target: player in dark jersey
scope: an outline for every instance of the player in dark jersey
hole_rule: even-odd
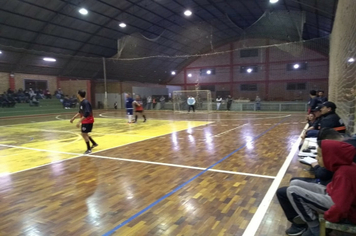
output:
[[[138,114],[139,113],[141,114],[144,120],[143,122],[146,122],[146,117],[144,113],[144,110],[143,103],[139,95],[137,95],[134,102],[133,103],[133,104],[135,108],[135,119],[133,123],[136,123],[137,122]]]
[[[132,98],[130,93],[127,93],[126,96],[126,100],[125,104],[126,110],[128,117],[128,123],[132,123],[133,107],[133,102],[134,102],[133,98]]]
[[[84,90],[79,90],[77,94],[77,96],[80,102],[80,107],[79,112],[70,120],[71,124],[77,117],[80,117],[80,120],[76,126],[77,126],[78,129],[81,124],[81,128],[82,136],[86,143],[87,149],[87,151],[83,154],[90,154],[93,148],[98,146],[98,145],[88,134],[92,131],[94,120],[92,109],[92,107],[88,100],[85,99],[86,93]],[[92,144],[91,148],[90,146],[90,141]]]

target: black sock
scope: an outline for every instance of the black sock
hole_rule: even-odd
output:
[[[97,145],[97,144],[90,136],[89,139],[92,143],[93,145]]]
[[[87,150],[91,150],[90,145],[90,143],[88,142],[86,142],[87,148]]]
[[[138,116],[136,114],[135,117],[135,123],[137,120]]]
[[[143,117],[145,121],[146,119],[145,115],[144,114]]]

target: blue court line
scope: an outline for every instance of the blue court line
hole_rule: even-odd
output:
[[[162,201],[167,198],[174,194],[176,192],[202,175],[210,169],[217,165],[231,156],[243,148],[248,144],[246,143],[241,146],[220,160],[210,166],[198,174],[182,184],[171,191],[154,202],[149,205],[145,208],[121,223],[111,230],[102,235],[104,236],[108,236],[112,235],[116,231],[136,218],[147,211],[151,208],[155,206]],[[277,123],[257,136],[253,138],[250,142],[257,140],[259,138],[280,124],[285,119],[289,117],[286,117],[282,119]]]

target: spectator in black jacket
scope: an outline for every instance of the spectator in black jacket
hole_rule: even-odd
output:
[[[319,122],[315,124],[313,129],[306,132],[306,137],[317,137],[320,129],[327,128],[336,128],[345,127],[343,122],[341,118],[335,113],[336,108],[337,108],[335,104],[332,102],[325,102],[320,109],[322,117],[321,118]],[[339,132],[343,132],[345,131],[341,131]]]
[[[315,90],[311,90],[310,93],[310,99],[308,103],[309,107],[308,112],[308,114],[317,107],[319,101],[317,96],[317,92]]]
[[[307,228],[307,224],[300,218],[298,214],[294,209],[287,196],[287,187],[282,187],[277,190],[276,195],[281,206],[287,218],[292,224],[290,228],[286,230],[286,234],[292,236],[301,235]],[[315,178],[292,178],[291,181],[297,179],[308,182],[319,183],[326,186],[332,179],[333,173],[325,168],[320,166],[316,159],[315,162],[311,164],[313,173],[314,171]],[[318,142],[320,146],[321,141],[326,139],[337,140],[342,140],[343,138],[341,134],[331,128],[322,129],[319,133]],[[355,143],[356,145],[356,138]]]
[[[319,90],[318,92],[318,96],[319,104],[323,104],[323,103],[328,101],[328,98],[324,96],[324,91],[323,90]]]

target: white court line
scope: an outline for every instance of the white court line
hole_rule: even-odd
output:
[[[67,154],[74,155],[79,155],[74,157],[62,160],[57,161],[50,163],[42,165],[27,169],[11,173],[9,174],[13,174],[26,171],[29,170],[34,169],[45,166],[50,165],[56,163],[62,162],[76,158],[84,156],[87,156],[83,154],[73,153],[69,153]],[[157,136],[152,137],[137,141],[126,144],[120,145],[105,149],[95,152],[94,151],[91,155],[95,153],[109,150],[124,146],[125,146],[136,143],[160,137],[174,133],[173,131],[172,133],[164,134]],[[10,145],[0,144],[0,146],[18,148],[22,148],[30,150],[35,150],[34,148],[30,148],[14,146]],[[206,124],[202,124],[194,127],[192,129],[203,126],[207,125]],[[54,151],[50,151],[51,152],[61,153],[62,152]],[[184,130],[176,131],[177,132],[188,130],[186,129],[182,129]],[[50,150],[43,150],[41,151],[45,151],[50,152],[48,151]]]
[[[159,162],[156,162],[140,160],[132,159],[120,158],[103,156],[99,155],[89,154],[87,155],[75,153],[50,150],[41,149],[24,147],[9,145],[0,144],[0,146],[19,149],[23,149],[43,152],[54,153],[60,154],[75,155],[75,157],[70,158],[53,162],[32,168],[15,172],[11,173],[12,174],[13,174],[33,169],[64,161],[73,159],[79,157],[85,156],[111,160],[122,161],[140,163],[157,165],[175,167],[179,168],[183,168],[199,170],[206,170],[206,168],[205,167],[201,167],[182,165]],[[239,172],[229,171],[214,169],[209,169],[208,171],[223,173],[239,175],[250,176],[264,178],[274,178],[273,176],[261,175]],[[100,150],[102,151],[97,151],[100,152],[105,150]]]
[[[284,163],[280,169],[276,177],[272,183],[265,196],[259,206],[253,217],[245,230],[243,236],[250,236],[255,235],[265,215],[274,196],[292,160],[298,150],[299,145],[301,141],[300,135],[298,139],[296,142],[295,142],[291,150]],[[304,128],[304,130],[307,126],[307,124]]]
[[[214,118],[210,118],[192,119],[187,119],[181,120],[183,119],[177,120],[173,120],[174,121],[208,121],[213,120],[217,121],[226,120],[260,120],[271,119],[275,119],[284,118],[292,116],[293,115],[289,114],[287,115],[271,117],[254,118],[250,118],[246,117],[247,118],[233,119],[226,119]],[[124,118],[112,116],[108,116],[102,115],[106,113],[102,113],[98,116],[105,118],[126,119]],[[154,120],[168,120],[166,119],[151,119]],[[171,122],[172,120],[173,119],[169,119]]]
[[[219,137],[221,135],[232,131],[242,127],[246,125],[247,125],[247,123],[236,127],[232,129],[230,129],[224,132],[214,135],[213,137]]]

